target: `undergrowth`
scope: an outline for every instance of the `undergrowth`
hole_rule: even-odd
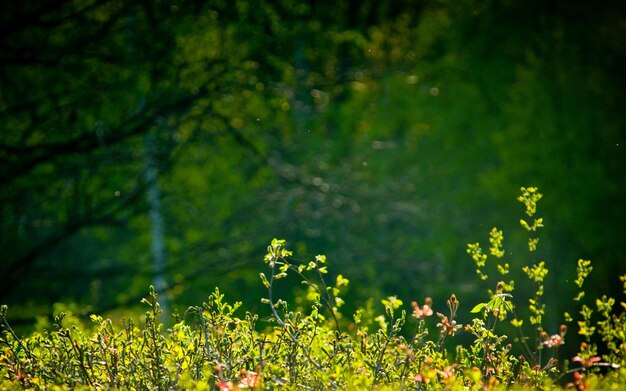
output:
[[[497,281],[482,303],[466,309],[453,292],[445,303],[446,313],[435,312],[431,297],[405,304],[393,295],[381,301],[383,311],[379,314],[370,303],[349,316],[342,314],[342,290],[350,281],[341,275],[329,280],[326,256],[320,255],[305,263],[294,262],[283,240],[273,239],[264,260],[268,271],[260,275],[268,296],[262,300],[270,309],[272,326],[257,332],[258,315],[247,312],[239,316],[241,303],[228,304],[217,288],[202,305],[191,307],[166,330],[161,320],[161,309],[153,287],[144,301],[147,310],[139,323],[128,318],[118,327],[110,319],[92,314],[90,324],[84,324],[69,312],[56,315],[50,329],[24,338],[18,337],[7,320],[7,305],[0,308],[0,389],[192,389],[205,390],[270,389],[345,389],[490,390],[518,388],[626,389],[626,371],[623,367],[626,356],[625,303],[604,295],[596,299],[594,308],[579,303],[585,294],[583,283],[593,268],[590,261],[578,260],[576,285],[578,293],[573,299],[580,307],[578,320],[566,313],[558,330],[545,330],[544,280],[548,272],[545,262],[530,263],[522,269],[533,289],[533,296],[525,303],[515,302],[515,281],[506,279],[509,273],[502,231],[494,227],[489,234],[489,246],[486,251],[477,243],[469,244],[467,250],[475,264],[478,278],[487,283],[494,271]],[[541,195],[536,188],[523,188],[518,200],[524,204],[526,215],[519,223],[529,233],[528,248],[532,255],[538,244],[537,231],[543,227],[543,220],[535,216]],[[276,283],[290,275],[296,276],[308,289],[296,307],[276,296]],[[578,333],[583,340],[575,356],[560,358],[558,349],[565,344],[567,333]],[[460,332],[469,333],[474,338],[470,344],[455,344],[453,339]],[[465,324],[458,324],[458,311],[474,317]],[[511,325],[516,332],[515,337],[504,334]],[[626,292],[626,276],[620,276]],[[602,341],[601,350],[594,341]]]

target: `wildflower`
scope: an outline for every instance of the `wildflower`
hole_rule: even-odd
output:
[[[432,299],[429,297],[424,298],[425,304],[420,308],[417,302],[415,301],[411,302],[411,305],[413,309],[413,316],[419,319],[423,317],[427,317],[432,315],[433,311],[431,307],[432,303]]]
[[[565,343],[564,338],[567,331],[567,326],[563,324],[560,327],[560,334],[553,334],[552,336],[548,336],[548,334],[542,331],[543,345],[549,348],[557,348]]]
[[[238,387],[241,388],[253,388],[257,386],[259,384],[261,377],[258,373],[252,371],[248,371],[242,370],[240,374],[241,376],[240,383],[239,381]]]
[[[580,374],[577,370],[573,375],[574,375],[574,383],[568,383],[566,387],[567,388],[572,388],[577,387],[575,388],[579,391],[586,391],[588,388],[587,384],[584,381],[584,375]]]
[[[216,364],[213,369],[215,373],[218,377],[219,379],[216,383],[216,385],[219,389],[221,391],[230,391],[235,389],[233,383],[229,381],[225,381],[224,378],[222,371],[222,367],[220,364]]]
[[[462,328],[462,325],[457,325],[456,321],[455,320],[449,321],[448,317],[440,313],[436,313],[441,319],[440,323],[436,324],[438,325],[436,326],[441,328],[441,333],[444,334],[451,335],[455,335],[456,331]]]
[[[459,306],[459,302],[453,293],[447,301],[447,305],[450,311],[450,318],[440,313],[437,313],[437,316],[441,318],[441,322],[437,324],[437,327],[441,327],[441,334],[454,335],[457,330],[462,328],[462,325],[457,325],[457,323],[454,319]]]
[[[220,391],[233,391],[242,389],[255,388],[259,383],[261,378],[259,374],[255,372],[242,369],[239,374],[240,379],[238,384],[235,386],[231,381],[217,380],[216,385]]]
[[[544,345],[549,348],[557,347],[564,344],[564,339],[560,336],[562,335],[554,334],[544,341],[543,340],[543,345]]]
[[[585,359],[579,356],[572,357],[572,361],[577,362],[579,362],[583,367],[587,368],[591,367],[594,363],[598,362],[602,359],[601,358],[597,356],[589,358],[590,359]]]
[[[414,381],[418,383],[428,383],[429,379],[427,376],[417,373],[413,378],[413,382]]]
[[[233,386],[232,382],[229,381],[227,382],[220,380],[216,382],[216,384],[220,391],[229,391],[234,390],[234,386]]]

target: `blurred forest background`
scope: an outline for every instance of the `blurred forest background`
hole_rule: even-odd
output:
[[[560,312],[548,315],[555,323],[571,301],[577,258],[591,259],[595,266],[586,291],[618,294],[622,290],[617,276],[626,272],[626,175],[626,3],[621,1],[507,0],[317,1],[29,0],[0,2],[0,302],[9,304],[16,324],[51,313],[53,302],[73,303],[94,313],[133,308],[153,283],[177,310],[201,303],[216,285],[232,300],[245,300],[247,310],[262,312],[264,291],[259,279],[265,247],[273,237],[284,238],[299,260],[327,254],[331,277],[340,273],[352,281],[346,296],[346,314],[370,299],[395,294],[407,302],[432,295],[435,309],[443,312],[445,300],[454,291],[467,312],[486,297],[486,285],[474,276],[475,265],[465,251],[467,243],[480,241],[487,247],[487,234],[494,225],[504,230],[506,259],[519,280],[521,267],[544,259],[551,271],[546,285],[546,301]],[[537,186],[544,195],[537,214],[545,220],[537,252],[529,255],[520,222],[524,206],[515,200],[521,186]],[[524,304],[532,286],[520,283],[515,293]],[[304,289],[294,281],[280,294],[286,297]]]

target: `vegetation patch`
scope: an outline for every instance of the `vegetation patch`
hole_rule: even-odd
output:
[[[579,308],[578,314],[563,313],[563,324],[555,329],[545,325],[544,280],[549,271],[544,261],[532,262],[522,268],[528,280],[518,282],[532,284],[534,294],[525,302],[516,299],[516,281],[507,280],[509,270],[502,231],[494,227],[489,234],[489,247],[485,251],[480,243],[468,244],[467,251],[476,266],[476,275],[488,288],[484,302],[468,305],[451,290],[446,303],[436,303],[428,297],[407,304],[394,295],[382,300],[380,307],[369,301],[351,315],[342,313],[342,292],[350,281],[341,274],[329,279],[327,259],[322,254],[307,262],[296,262],[282,240],[272,240],[264,260],[268,270],[260,275],[268,295],[261,300],[269,307],[271,318],[261,320],[257,315],[241,310],[242,303],[227,304],[217,288],[202,305],[191,307],[182,315],[173,314],[173,325],[166,328],[154,287],[143,301],[147,309],[139,321],[125,319],[119,325],[109,318],[92,314],[90,322],[84,322],[71,313],[63,312],[56,315],[51,329],[25,337],[17,336],[7,320],[7,305],[0,309],[0,389],[197,389],[220,390],[255,389],[349,389],[490,390],[512,388],[622,389],[626,387],[626,371],[623,367],[626,357],[626,302],[604,295],[585,301],[584,281],[593,270],[591,262],[582,259],[576,264],[578,293],[573,299]],[[543,219],[536,216],[538,202],[542,196],[535,187],[522,188],[518,200],[524,204],[526,214],[519,224],[529,233],[528,249],[531,256],[538,246],[537,231],[543,227]],[[300,279],[307,292],[292,304],[277,296],[276,284],[289,277]],[[572,332],[582,338],[575,355],[566,358],[559,354]],[[626,294],[626,276],[620,276],[623,285]]]

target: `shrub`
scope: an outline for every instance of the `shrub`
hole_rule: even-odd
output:
[[[382,313],[377,313],[371,302],[356,311],[350,319],[342,314],[342,290],[350,281],[340,274],[329,284],[327,259],[322,254],[305,263],[294,262],[283,240],[273,239],[264,260],[269,272],[261,274],[261,281],[267,289],[266,303],[271,311],[271,326],[259,331],[257,314],[245,313],[242,318],[235,315],[242,303],[227,304],[219,290],[215,290],[201,306],[192,307],[168,329],[164,331],[157,294],[152,286],[144,303],[147,309],[140,323],[128,318],[118,328],[110,319],[92,314],[90,324],[81,324],[68,313],[60,313],[54,318],[52,329],[20,339],[7,322],[7,306],[0,308],[0,388],[5,389],[103,388],[110,389],[206,389],[215,390],[258,389],[409,389],[492,390],[510,388],[534,388],[617,389],[626,387],[626,371],[623,367],[626,356],[625,303],[620,301],[621,313],[615,310],[616,299],[605,296],[597,297],[595,310],[582,303],[576,332],[583,338],[577,356],[560,362],[558,352],[570,331],[564,323],[558,330],[545,330],[543,324],[545,311],[543,282],[549,271],[543,261],[524,267],[523,271],[535,288],[528,302],[526,319],[518,316],[514,281],[499,280],[485,302],[477,304],[469,312],[475,316],[465,326],[456,322],[462,304],[453,292],[446,302],[447,313],[435,313],[431,298],[406,304],[393,295],[382,300]],[[469,244],[467,250],[476,265],[476,273],[481,280],[488,281],[490,256],[495,260],[496,275],[503,278],[508,275],[509,265],[504,260],[503,232],[495,228],[490,231],[488,253],[477,243]],[[536,188],[523,188],[519,200],[524,204],[528,221],[520,220],[521,226],[529,232],[528,251],[535,251],[538,243],[535,234],[543,225],[543,220],[535,216],[540,195]],[[275,285],[289,275],[296,275],[308,289],[298,309],[276,296]],[[590,261],[578,260],[575,303],[584,296],[583,283],[592,270]],[[450,341],[461,330],[475,337],[470,344],[459,344],[449,351]],[[520,334],[512,339],[501,331],[506,321]],[[604,354],[598,356],[598,347],[594,342],[596,335],[602,341]],[[514,354],[513,344],[518,344],[523,354]],[[565,321],[572,322],[572,316],[565,314]],[[626,276],[621,276],[626,291]]]

